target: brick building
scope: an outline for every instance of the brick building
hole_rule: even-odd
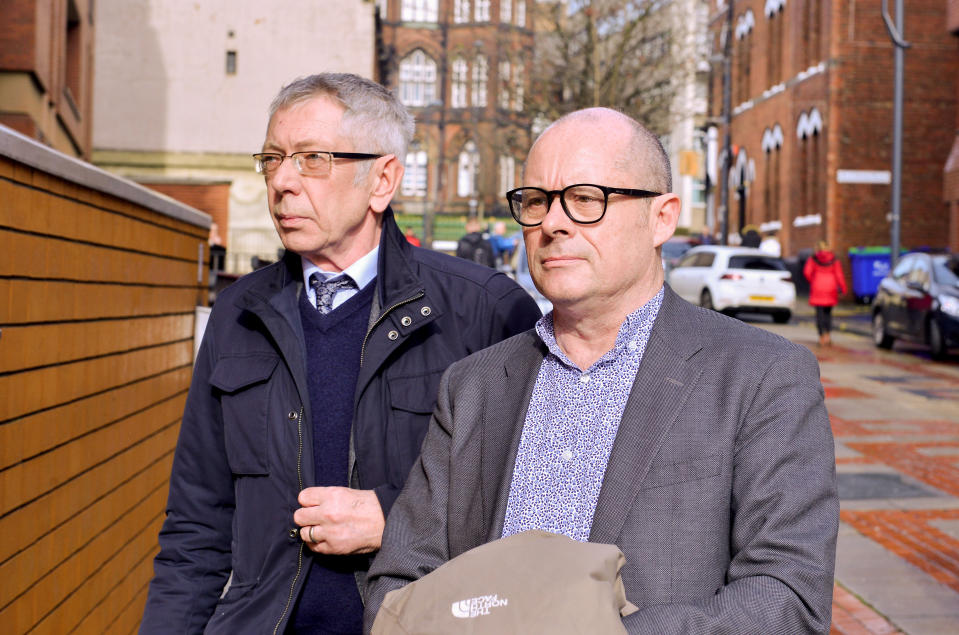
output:
[[[92,115],[92,81],[94,16],[92,0],[5,0],[0,11],[0,123],[72,156],[90,158]]]
[[[416,137],[405,160],[406,173],[394,206],[402,214],[433,216],[509,216],[502,194],[518,182],[519,171],[530,145],[530,121],[523,111],[533,49],[531,3],[526,0],[380,0],[379,5],[379,81],[395,91],[417,120]],[[428,220],[423,227],[433,227]]]
[[[951,151],[944,167],[944,200],[949,207],[949,221],[948,244],[953,251],[959,251],[959,108],[957,108],[955,123],[955,132]],[[947,29],[953,36],[953,42],[959,46],[959,0],[947,0]],[[959,103],[959,82],[956,87],[956,99]]]
[[[779,229],[784,255],[789,258],[813,247],[818,239],[826,239],[840,255],[855,246],[890,244],[890,213],[894,75],[893,46],[882,19],[880,0],[732,0],[731,113],[732,156],[729,178],[729,229],[732,234],[747,224]],[[959,41],[945,30],[947,3],[940,0],[911,0],[906,7],[904,37],[912,45],[905,53],[905,98],[903,122],[901,243],[904,248],[947,245],[950,212],[944,201],[944,166],[954,141],[959,84]],[[711,0],[710,29],[714,52],[721,55],[728,10],[725,0]],[[722,113],[722,65],[714,63],[709,112],[718,119]],[[953,235],[952,248],[959,248]]]

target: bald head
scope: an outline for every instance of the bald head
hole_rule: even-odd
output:
[[[670,162],[658,138],[643,125],[621,112],[606,107],[594,107],[568,113],[547,127],[532,146],[530,154],[534,152],[540,141],[552,135],[561,134],[568,139],[578,139],[585,143],[601,143],[613,156],[615,168],[625,173],[635,175],[645,188],[665,193],[672,191]],[[576,151],[577,147],[570,147],[570,151]]]

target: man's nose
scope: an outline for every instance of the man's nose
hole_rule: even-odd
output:
[[[546,214],[543,219],[542,224],[542,229],[548,233],[552,233],[558,230],[567,230],[570,220],[562,206],[561,198],[561,194],[556,194],[550,202]]]
[[[279,192],[298,191],[301,176],[292,157],[286,157],[269,177],[273,189]]]

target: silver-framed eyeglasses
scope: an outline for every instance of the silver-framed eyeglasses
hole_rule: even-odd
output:
[[[286,155],[279,153],[257,153],[252,155],[256,172],[267,177],[272,176],[280,166],[285,158],[291,158],[298,172],[304,176],[327,176],[331,171],[334,158],[343,159],[366,160],[381,158],[382,154],[324,151],[302,151]]]
[[[574,184],[559,190],[546,190],[535,187],[523,187],[510,190],[506,194],[512,216],[521,226],[532,227],[542,224],[551,206],[554,197],[559,196],[562,208],[568,217],[573,221],[580,224],[590,224],[599,222],[605,215],[610,194],[618,194],[628,196],[646,198],[660,196],[661,193],[646,190],[612,187],[593,184]]]

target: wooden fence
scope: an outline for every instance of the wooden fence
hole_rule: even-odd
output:
[[[49,149],[0,125],[0,633],[127,633],[136,631],[143,608],[164,509],[172,454],[191,374],[196,306],[206,304],[208,215]]]

